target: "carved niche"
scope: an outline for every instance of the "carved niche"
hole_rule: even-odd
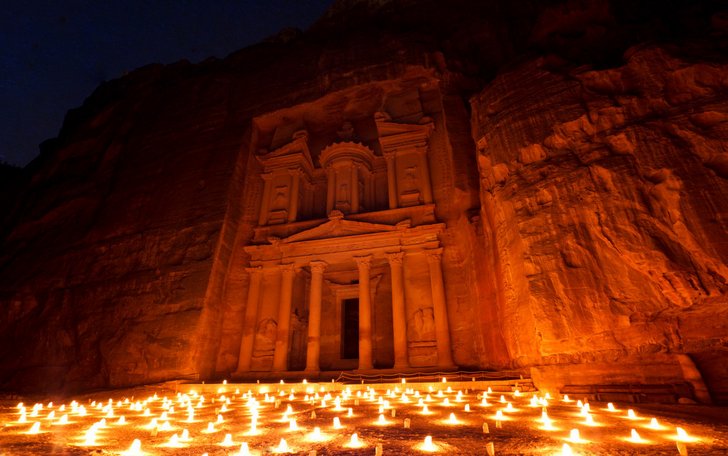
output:
[[[434,127],[430,118],[424,116],[420,124],[404,124],[392,122],[386,114],[380,112],[375,118],[379,136],[379,141],[387,164],[389,203],[390,209],[433,203],[433,199],[427,154],[429,137]]]
[[[260,210],[259,221],[260,226],[295,222],[299,217],[300,208],[305,207],[310,194],[311,182],[314,169],[308,145],[308,135],[306,131],[300,131],[293,134],[293,138],[291,142],[271,152],[256,156],[263,167],[263,177],[265,184]]]

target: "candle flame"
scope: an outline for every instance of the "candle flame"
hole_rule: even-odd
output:
[[[429,452],[433,452],[437,451],[437,447],[433,442],[432,436],[429,435],[425,437],[424,441],[420,446],[420,450]]]

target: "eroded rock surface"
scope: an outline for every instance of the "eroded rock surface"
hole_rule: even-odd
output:
[[[695,63],[676,57],[669,49],[649,46],[629,50],[625,65],[613,69],[553,71],[545,60],[535,60],[501,75],[473,100],[473,127],[479,139],[479,158],[485,231],[496,240],[490,250],[502,264],[499,310],[506,316],[504,327],[527,324],[520,332],[503,331],[510,352],[517,363],[558,365],[564,368],[557,374],[554,365],[547,369],[556,382],[604,381],[604,370],[612,370],[613,382],[640,375],[647,383],[671,376],[668,368],[655,368],[669,353],[683,353],[724,352],[727,332],[728,249],[725,243],[728,183],[718,164],[727,158],[728,66],[724,63]],[[588,373],[570,368],[573,363],[602,362],[612,366]],[[699,368],[710,372],[719,366],[698,361]],[[671,362],[673,369],[680,370],[679,362]]]

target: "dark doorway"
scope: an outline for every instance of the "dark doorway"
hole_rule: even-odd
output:
[[[359,299],[356,298],[342,300],[342,307],[341,356],[342,359],[359,359]]]

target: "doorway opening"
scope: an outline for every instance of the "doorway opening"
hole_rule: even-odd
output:
[[[341,359],[359,359],[359,298],[342,299],[342,308],[341,347]]]

